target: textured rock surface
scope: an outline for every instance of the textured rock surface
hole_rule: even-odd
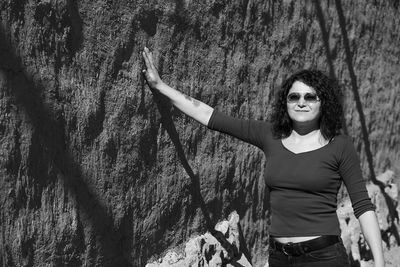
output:
[[[251,267],[251,265],[244,255],[239,253],[231,255],[225,247],[215,237],[215,233],[208,233],[191,239],[186,243],[184,251],[180,253],[176,251],[170,251],[162,258],[157,261],[147,264],[146,267],[181,266],[236,266]],[[215,230],[222,234],[233,250],[240,251],[239,215],[234,211],[229,215],[228,219],[218,223],[215,227]]]
[[[192,236],[206,232],[235,209],[240,217],[241,250],[255,267],[265,263],[268,228],[268,210],[263,168],[265,161],[260,151],[229,137],[207,130],[174,110],[162,97],[152,95],[143,81],[140,72],[143,65],[139,53],[145,45],[153,49],[158,60],[157,65],[166,82],[222,111],[245,118],[265,119],[272,94],[284,77],[295,70],[307,67],[318,67],[339,78],[343,83],[346,96],[346,126],[360,154],[366,179],[372,178],[371,169],[380,174],[388,169],[400,172],[399,100],[400,68],[399,1],[322,1],[254,1],[150,1],[2,0],[0,4],[0,228],[0,262],[6,266],[79,265],[92,266],[141,266],[159,257],[170,248],[180,246]],[[365,130],[369,136],[370,145],[365,143]],[[365,116],[360,118],[358,104]],[[358,92],[360,101],[352,96]]]
[[[339,205],[338,211],[338,215],[342,232],[342,238],[345,246],[353,262],[360,262],[362,266],[373,266],[371,251],[369,249],[361,233],[361,230],[358,221],[352,212],[351,203],[349,197],[344,197]],[[382,233],[384,244],[384,250],[387,267],[395,267],[400,265],[400,259],[398,256],[398,244],[396,238],[391,229],[390,216],[386,203],[385,197],[379,188],[379,187],[373,184],[368,184],[367,187],[369,195],[376,208],[376,213],[378,218],[378,222]],[[394,172],[390,171],[385,172],[376,178],[385,185],[385,192],[390,199],[394,201],[397,213],[400,213],[400,207],[398,203],[399,198],[398,183],[400,179],[395,177]],[[394,224],[397,229],[399,229],[400,225],[397,219]]]

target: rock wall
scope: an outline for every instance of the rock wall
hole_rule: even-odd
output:
[[[159,69],[165,81],[182,91],[232,115],[247,118],[266,119],[272,95],[283,79],[295,70],[312,67],[322,69],[342,82],[346,97],[346,130],[353,138],[361,157],[366,180],[388,169],[399,172],[399,96],[400,72],[399,1],[386,1],[260,1],[251,0],[229,1],[147,1],[5,0],[0,2],[0,204],[0,262],[5,266],[82,266],[141,266],[161,256],[168,248],[180,246],[191,237],[213,228],[216,222],[237,210],[240,220],[241,251],[256,267],[265,263],[268,228],[268,208],[264,177],[265,160],[260,150],[200,126],[178,112],[161,96],[152,94],[146,86],[140,73],[143,67],[140,52],[146,45],[154,51]]]

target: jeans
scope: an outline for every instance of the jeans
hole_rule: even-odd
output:
[[[321,249],[309,252],[299,256],[289,256],[280,251],[269,248],[269,267],[331,267],[350,267],[350,262],[345,248],[342,242],[337,243],[332,245]]]

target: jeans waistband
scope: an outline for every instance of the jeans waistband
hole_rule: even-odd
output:
[[[281,243],[273,239],[273,237],[270,237],[270,241],[269,243],[272,248],[282,252],[288,256],[299,256],[306,253],[320,249],[324,248],[337,243],[341,240],[339,236],[333,235],[325,235],[317,238],[301,242],[295,243],[290,242],[288,243]]]

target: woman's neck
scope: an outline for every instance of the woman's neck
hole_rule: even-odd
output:
[[[293,123],[293,130],[297,135],[302,136],[307,135],[313,132],[315,133],[319,132],[319,127],[318,123]]]
[[[326,145],[329,141],[324,138],[317,123],[313,124],[307,123],[309,124],[301,124],[297,123],[293,125],[293,130],[289,138],[291,138],[294,143],[298,143],[307,142],[311,140],[317,140],[317,142],[321,145]]]

